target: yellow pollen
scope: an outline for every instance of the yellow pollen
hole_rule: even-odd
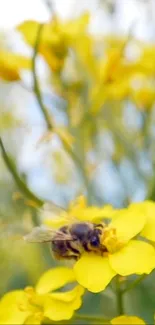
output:
[[[109,226],[108,226],[106,227],[105,227],[102,238],[102,242],[103,246],[105,246],[107,249],[109,253],[114,253],[124,246],[125,243],[120,241],[121,240],[118,240],[117,236],[116,229]]]

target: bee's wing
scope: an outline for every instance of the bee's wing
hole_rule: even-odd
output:
[[[39,210],[40,215],[42,220],[48,220],[46,219],[52,220],[52,218],[55,219],[55,216],[57,220],[61,220],[61,218],[65,216],[66,219],[66,224],[67,222],[67,221],[73,223],[79,222],[79,220],[73,216],[69,215],[67,212],[67,210],[51,202],[49,202],[47,201]]]
[[[50,226],[50,225],[55,227],[56,226],[61,227],[63,224],[64,226],[64,220],[66,221],[66,225],[71,223],[75,223],[79,222],[79,220],[72,216],[65,209],[50,202],[46,202],[39,210],[40,219],[41,223],[44,223]],[[53,225],[52,223],[53,221]]]
[[[33,243],[43,243],[52,241],[55,237],[56,240],[64,241],[65,240],[72,240],[72,237],[68,234],[64,234],[64,233],[60,231],[56,231],[46,227],[42,226],[41,227],[37,227],[33,228],[32,232],[24,236],[24,240]]]
[[[51,202],[48,202],[47,200],[47,202],[43,204],[43,205],[39,210],[39,211],[43,218],[47,218],[49,217],[51,218],[53,216],[58,216],[62,214],[62,212],[66,212],[66,210],[59,206],[58,206],[55,204]]]

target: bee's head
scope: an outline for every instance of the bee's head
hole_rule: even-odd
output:
[[[91,231],[89,237],[89,242],[92,248],[98,248],[100,245],[100,236],[101,234],[99,229],[95,229]]]
[[[93,247],[99,247],[100,245],[100,239],[98,235],[93,234],[90,239],[89,242],[90,240],[90,245]]]
[[[94,229],[90,232],[89,237],[89,246],[91,247],[92,251],[99,251],[99,250],[103,252],[103,251],[107,251],[106,247],[102,245],[102,239],[104,227],[104,224],[96,224],[98,225],[94,225]]]

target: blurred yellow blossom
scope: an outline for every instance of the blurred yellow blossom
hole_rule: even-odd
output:
[[[144,325],[146,324],[141,318],[134,316],[120,315],[122,316],[119,316],[115,318],[112,319],[110,323],[113,325],[128,325],[132,324],[137,325]]]
[[[81,36],[86,30],[89,20],[89,16],[86,12],[86,14],[81,15],[81,16],[75,20],[71,20],[66,22],[61,22],[57,17],[44,25],[41,42],[40,41],[39,52],[42,54],[52,71],[59,72],[63,67],[65,58],[66,58],[69,46],[72,46],[78,36]],[[33,47],[35,43],[37,36],[39,26],[39,22],[35,21],[26,21],[21,24],[17,26],[17,30],[23,35],[26,42]]]
[[[30,69],[31,67],[31,61],[30,59],[18,54],[1,50],[0,53],[0,78],[5,80],[8,81],[16,81],[21,79],[20,73],[22,69]]]
[[[96,85],[92,90],[90,94],[91,101],[91,105],[90,110],[93,115],[97,115],[97,113],[99,113],[106,101],[120,101],[127,97],[129,93],[129,85],[126,79],[122,81],[117,81],[100,86],[100,88]],[[103,89],[104,86],[104,91]]]
[[[124,47],[119,48],[121,49],[112,49],[108,50],[105,57],[101,60],[100,59],[99,65],[100,69],[99,70],[99,79],[104,83],[111,81],[110,82],[113,80],[113,75],[115,71],[121,63],[122,53],[122,51]]]
[[[151,77],[155,75],[155,48],[154,44],[149,44],[143,43],[141,46],[141,53],[140,57],[138,61],[138,65],[139,71],[143,73],[145,75],[149,77]]]
[[[0,117],[0,127],[1,131],[4,130],[8,129],[15,128],[22,125],[22,121],[21,123],[20,119],[15,118],[15,117],[12,112],[8,111],[4,112],[1,112]]]
[[[75,281],[75,277],[73,272],[71,269],[63,267],[57,267],[59,268],[52,269],[43,274],[37,284],[35,289],[31,287],[28,287],[24,290],[19,290],[8,293],[1,299],[0,304],[0,324],[41,324],[44,318],[47,318],[53,321],[57,321],[66,320],[72,318],[74,311],[80,307],[82,302],[81,298],[84,293],[84,289],[79,285],[75,286],[73,289],[63,292],[53,292],[56,290],[66,285]]]

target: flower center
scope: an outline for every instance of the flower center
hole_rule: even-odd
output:
[[[117,236],[116,229],[109,226],[105,227],[102,238],[102,245],[106,247],[108,252],[112,254],[121,249],[125,244],[125,242],[119,240]]]

